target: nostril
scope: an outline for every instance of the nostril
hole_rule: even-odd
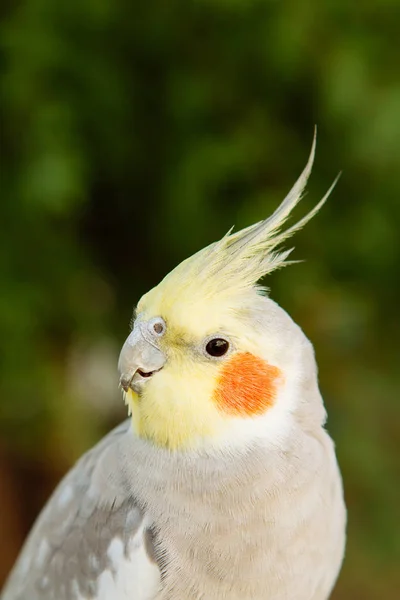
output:
[[[158,316],[151,319],[147,322],[148,329],[150,333],[154,334],[158,337],[160,337],[165,334],[166,328],[166,324],[162,317]]]
[[[157,335],[161,335],[163,333],[164,329],[163,323],[157,322],[153,324],[153,329]]]

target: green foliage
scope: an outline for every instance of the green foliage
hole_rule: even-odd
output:
[[[305,163],[315,122],[319,127],[316,165],[303,211],[312,206],[342,168],[342,178],[323,212],[296,238],[295,257],[308,261],[269,278],[271,293],[303,327],[315,344],[324,394],[343,469],[350,516],[348,558],[334,598],[394,598],[399,582],[394,565],[400,556],[399,533],[396,513],[399,503],[398,464],[400,363],[398,310],[400,242],[398,224],[400,215],[399,190],[400,90],[396,58],[398,43],[398,3],[394,0],[377,2],[244,0],[148,0],[139,4],[121,0],[24,0],[6,3],[0,32],[3,72],[1,99],[2,163],[1,167],[0,312],[1,338],[0,350],[1,434],[13,452],[68,462],[97,435],[111,409],[96,410],[96,397],[82,403],[74,381],[87,377],[88,365],[76,370],[73,357],[84,348],[96,358],[98,347],[114,348],[123,341],[134,302],[180,260],[225,233],[233,223],[239,228],[266,216],[284,196]]]

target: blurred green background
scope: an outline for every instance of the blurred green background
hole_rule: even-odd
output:
[[[136,301],[179,261],[219,237],[233,225],[240,228],[268,215],[285,195],[306,162],[315,122],[319,127],[317,158],[308,194],[295,216],[310,210],[341,169],[343,176],[324,210],[296,237],[294,258],[307,260],[268,278],[271,294],[294,318],[314,342],[319,363],[321,387],[330,416],[328,427],[335,439],[344,477],[349,516],[347,557],[333,599],[395,600],[400,584],[399,448],[400,430],[400,323],[398,311],[400,244],[400,83],[398,65],[398,0],[351,2],[344,0],[147,0],[141,3],[124,0],[5,0],[1,7],[1,156],[0,317],[0,587],[32,522],[55,483],[81,453],[126,414],[117,386],[116,360]]]

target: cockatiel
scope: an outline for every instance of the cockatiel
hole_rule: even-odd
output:
[[[326,416],[317,381],[317,370],[312,345],[298,326],[257,284],[261,277],[286,264],[289,251],[278,251],[277,246],[314,216],[331,190],[305,218],[284,232],[281,228],[299,201],[311,170],[315,148],[315,138],[308,163],[292,190],[271,217],[236,233],[230,233],[183,262],[138,302],[133,328],[123,347],[119,361],[120,380],[132,418],[113,431],[83,457],[59,485],[34,527],[1,597],[6,600],[327,600],[337,577],[344,553],[346,519],[341,479],[331,438],[324,428]]]

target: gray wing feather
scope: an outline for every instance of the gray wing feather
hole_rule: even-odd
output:
[[[143,518],[125,480],[123,467],[119,463],[119,447],[128,434],[129,422],[126,421],[110,433],[96,446],[82,457],[57,488],[41,514],[28,538],[1,597],[5,600],[69,600],[79,596],[96,597],[98,577],[107,568],[113,569],[106,551],[111,541],[118,536],[126,549],[129,542],[142,524]]]

